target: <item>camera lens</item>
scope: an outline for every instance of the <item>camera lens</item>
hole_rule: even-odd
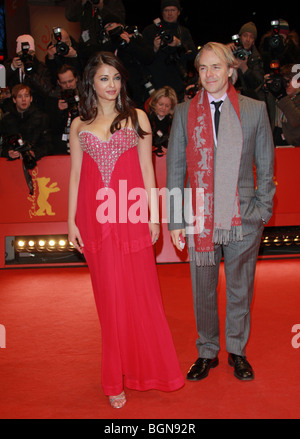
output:
[[[60,42],[56,44],[56,49],[58,54],[63,55],[67,55],[69,52],[69,47],[66,43],[62,42]]]

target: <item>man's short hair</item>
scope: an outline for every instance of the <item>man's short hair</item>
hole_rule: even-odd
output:
[[[77,69],[73,66],[67,65],[68,64],[64,64],[57,70],[57,78],[59,78],[59,76],[58,75],[63,74],[69,71],[71,71],[72,72],[74,77],[76,78],[80,77],[79,76]]]
[[[32,96],[32,92],[30,87],[28,85],[22,84],[16,84],[12,89],[11,96],[16,99],[17,96],[21,90],[26,89],[30,96]]]
[[[199,71],[199,65],[201,53],[205,50],[212,51],[223,61],[227,64],[228,68],[233,68],[233,74],[229,79],[234,85],[238,77],[238,71],[237,73],[238,66],[238,62],[233,53],[231,49],[227,46],[223,44],[215,42],[210,42],[202,46],[196,57],[195,62],[195,66]]]

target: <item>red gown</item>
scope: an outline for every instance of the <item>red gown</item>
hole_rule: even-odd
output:
[[[134,128],[124,128],[114,133],[106,143],[89,131],[82,131],[79,135],[83,156],[79,189],[76,221],[80,231],[84,245],[84,254],[89,267],[97,309],[102,331],[102,384],[105,395],[119,395],[125,387],[142,391],[152,389],[171,391],[181,388],[184,383],[169,327],[164,313],[148,222],[142,218],[140,222],[125,220],[125,208],[130,209],[139,198],[128,199],[131,190],[144,187],[137,149],[138,137]],[[112,200],[111,208],[103,209],[108,199]],[[137,209],[135,217],[139,215],[143,209]]]

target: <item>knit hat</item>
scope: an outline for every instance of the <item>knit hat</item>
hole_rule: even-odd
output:
[[[103,17],[103,25],[105,26],[109,23],[115,23],[124,24],[124,21],[118,16],[114,14],[108,14]]]
[[[257,38],[257,30],[256,26],[253,22],[249,22],[245,24],[241,27],[241,28],[239,32],[240,37],[243,33],[248,32],[252,33],[253,34],[255,39]]]
[[[173,6],[177,7],[179,10],[180,11],[181,11],[181,7],[180,2],[179,0],[162,0],[161,3],[161,11],[163,11],[166,7]]]
[[[289,33],[289,25],[287,21],[282,19],[280,19],[279,22],[280,34],[283,34],[288,35]]]
[[[29,50],[35,51],[35,43],[33,37],[30,35],[28,35],[24,34],[26,35],[21,35],[17,38],[16,42],[17,44],[16,49],[16,53],[18,53],[22,51],[22,43],[28,43],[29,45]]]

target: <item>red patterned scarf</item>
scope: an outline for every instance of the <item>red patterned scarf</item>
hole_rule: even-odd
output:
[[[201,231],[195,228],[194,235],[194,241],[197,258],[197,265],[214,265],[214,244],[226,244],[230,241],[242,240],[242,232],[238,188],[238,179],[243,139],[239,107],[238,96],[232,84],[230,84],[227,93],[227,97],[222,106],[219,129],[217,151],[215,156],[214,149],[213,127],[210,106],[206,90],[202,89],[191,102],[189,110],[187,127],[188,133],[188,142],[186,154],[189,178],[192,191],[192,201],[193,211],[196,212],[197,204],[197,188],[204,188],[204,226]]]

